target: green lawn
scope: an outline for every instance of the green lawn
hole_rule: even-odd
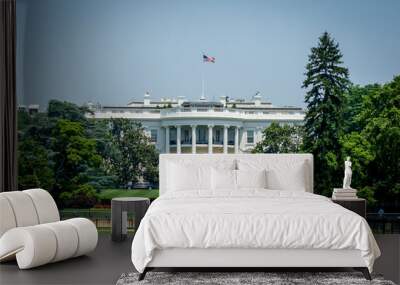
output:
[[[118,189],[104,189],[106,190],[101,190],[99,197],[100,199],[111,200],[112,198],[119,197],[144,197],[153,199],[158,197],[159,195],[159,190],[157,189],[150,190],[136,189],[132,190]]]
[[[109,208],[74,209],[66,208],[64,209],[60,209],[60,214],[63,219],[68,219],[76,217],[85,217],[90,219],[95,223],[98,228],[109,228],[111,226],[110,222],[111,216],[111,209]],[[149,190],[138,189],[136,190],[112,189],[106,189],[99,192],[99,197],[106,205],[110,205],[110,202],[106,202],[116,197],[144,197],[154,199],[158,197],[159,193],[159,189]],[[128,213],[128,218],[130,219],[134,218],[132,213]],[[105,230],[109,232],[109,229]]]

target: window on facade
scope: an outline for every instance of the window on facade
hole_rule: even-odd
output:
[[[215,140],[216,142],[220,142],[220,130],[216,130],[215,135]]]
[[[151,131],[151,142],[152,142],[156,143],[157,141],[157,137],[158,133],[157,130],[153,129]]]
[[[189,143],[190,142],[189,135],[189,130],[184,130],[184,137],[183,142],[185,143]]]
[[[247,133],[247,143],[249,143],[253,144],[254,142],[254,130],[248,130]]]
[[[199,128],[198,131],[198,142],[201,144],[205,144],[206,142],[206,129],[204,128]]]

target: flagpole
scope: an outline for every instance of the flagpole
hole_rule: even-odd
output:
[[[204,72],[204,59],[202,59],[202,66],[203,64],[202,71],[202,91],[201,98],[205,98],[205,87]],[[204,56],[204,53],[203,54]]]
[[[202,73],[202,92],[201,97],[204,98],[205,98],[205,87],[204,74],[204,70]]]

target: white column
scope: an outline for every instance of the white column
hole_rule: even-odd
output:
[[[196,125],[191,125],[192,129],[192,153],[195,154],[196,152]]]
[[[261,141],[262,141],[262,136],[263,128],[261,127],[257,127],[257,140],[256,138],[255,143],[257,143]]]
[[[179,124],[177,127],[176,125],[177,133],[177,139],[176,143],[177,149],[177,154],[180,154],[181,152],[181,127]]]
[[[228,153],[228,127],[230,126],[224,125],[223,143],[223,153],[226,154]]]
[[[211,154],[213,153],[213,125],[208,125],[208,153]]]
[[[235,133],[234,142],[234,146],[235,154],[238,154],[239,152],[239,127],[235,127]]]
[[[166,153],[170,153],[170,133],[169,126],[164,127],[166,128]]]

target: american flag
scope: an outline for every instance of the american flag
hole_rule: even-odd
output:
[[[208,56],[203,54],[203,62],[208,62],[215,63],[215,57]]]

